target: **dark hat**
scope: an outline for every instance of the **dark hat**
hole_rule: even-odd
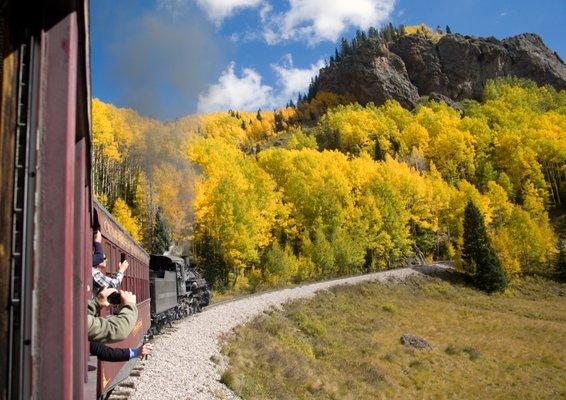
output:
[[[94,245],[94,252],[92,257],[93,263],[93,267],[97,266],[103,262],[106,258],[103,252],[102,246],[101,243],[95,242]]]

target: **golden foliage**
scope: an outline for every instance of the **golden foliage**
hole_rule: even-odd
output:
[[[112,208],[112,214],[124,229],[131,235],[134,240],[139,241],[141,240],[140,232],[141,228],[136,218],[132,215],[132,211],[123,199],[117,198]]]
[[[562,201],[566,188],[566,94],[513,78],[487,83],[484,103],[468,102],[463,114],[442,102],[425,102],[412,112],[389,100],[383,106],[350,104],[350,98],[320,91],[312,101],[302,103],[297,110],[288,107],[274,112],[229,112],[199,116],[198,121],[185,119],[168,125],[134,116],[131,110],[121,110],[95,100],[93,114],[94,144],[99,150],[99,170],[123,175],[123,166],[139,164],[139,155],[149,155],[153,165],[124,177],[133,191],[127,203],[120,198],[115,201],[115,208],[131,231],[136,232],[136,218],[149,225],[159,204],[176,242],[192,239],[195,258],[215,284],[251,290],[260,285],[274,285],[295,281],[386,268],[406,261],[416,253],[432,258],[458,258],[462,244],[464,208],[470,199],[479,207],[506,272],[511,278],[524,272],[548,270],[556,255],[556,237],[547,219],[550,204]],[[111,203],[121,191],[117,189],[100,195]],[[298,120],[318,121],[317,126],[297,127]],[[142,237],[152,237],[145,225]],[[200,169],[187,165],[187,158]]]
[[[417,34],[426,37],[436,43],[444,34],[444,33],[433,29],[427,25],[423,23],[420,24],[404,26],[404,33],[408,35],[415,35]]]

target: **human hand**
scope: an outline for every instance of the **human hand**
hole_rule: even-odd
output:
[[[152,351],[153,349],[153,344],[149,343],[144,343],[139,349],[139,356],[142,357],[148,356]]]
[[[94,241],[94,242],[99,243],[103,242],[102,241],[102,236],[100,230],[97,230],[95,234]]]
[[[108,295],[109,297],[112,293],[117,292],[117,290],[113,288],[104,288],[98,293],[97,297],[98,303],[99,303],[101,307],[107,307],[111,304],[108,301]]]
[[[119,263],[119,266],[118,271],[123,273],[128,269],[129,265],[128,261],[126,260],[122,261],[124,262]]]
[[[123,305],[127,304],[131,304],[136,305],[136,295],[128,291],[120,290],[120,292],[122,299],[122,303]]]

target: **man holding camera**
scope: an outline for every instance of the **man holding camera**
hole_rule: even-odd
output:
[[[119,263],[118,272],[113,276],[106,276],[106,257],[103,252],[102,245],[102,236],[100,231],[97,231],[95,235],[94,242],[93,265],[92,269],[93,283],[93,293],[96,294],[104,288],[118,288],[122,281],[125,272],[129,266],[128,261],[124,259]]]
[[[137,319],[136,295],[130,292],[124,291],[118,291],[113,288],[105,288],[100,291],[96,297],[88,302],[87,322],[88,334],[88,340],[96,342],[107,343],[117,342],[126,339],[134,327]],[[98,316],[100,308],[109,306],[112,302],[114,304],[119,302],[121,306],[118,314],[105,318]]]

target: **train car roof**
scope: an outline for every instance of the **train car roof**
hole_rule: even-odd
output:
[[[114,243],[138,258],[147,264],[149,264],[150,256],[124,229],[108,211],[95,199],[93,199],[94,209],[97,215],[95,217],[98,221],[98,227],[95,223],[95,228],[100,228],[102,235],[108,238]]]
[[[185,262],[182,258],[174,256],[165,255],[151,254],[150,257],[150,267],[157,266],[165,264],[169,264],[174,263],[179,264],[184,266]]]

